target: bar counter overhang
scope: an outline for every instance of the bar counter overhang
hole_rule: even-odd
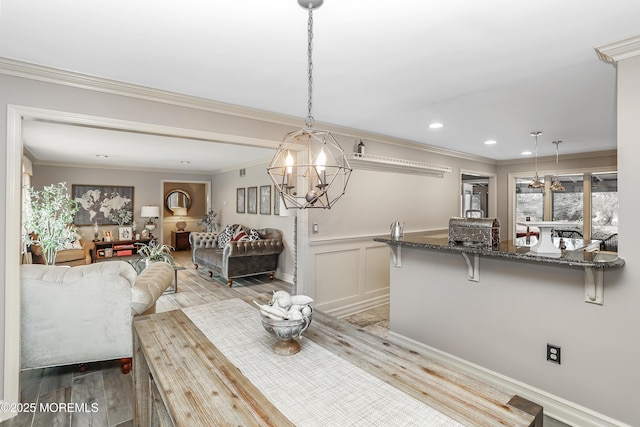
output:
[[[536,237],[532,235],[528,243],[522,238],[501,242],[497,251],[483,245],[458,245],[450,244],[448,238],[434,236],[427,232],[408,233],[399,239],[395,239],[388,236],[380,236],[373,239],[378,242],[385,243],[391,248],[392,265],[396,267],[402,267],[402,248],[414,248],[461,254],[467,264],[468,280],[475,281],[480,281],[480,258],[484,257],[539,264],[542,268],[548,264],[584,269],[585,295],[585,301],[597,304],[603,304],[604,281],[603,276],[604,270],[622,268],[625,263],[623,259],[619,258],[617,253],[597,250],[600,241],[577,239],[563,239],[565,249],[558,254],[549,254],[533,252],[531,248],[536,242]],[[558,238],[553,239],[557,247],[560,243]]]

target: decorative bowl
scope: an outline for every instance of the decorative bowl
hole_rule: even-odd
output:
[[[296,339],[300,337],[308,328],[311,322],[311,316],[305,317],[301,319],[289,320],[275,320],[261,314],[262,324],[265,330],[279,339],[273,347],[273,351],[277,354],[284,355],[292,355],[300,352],[300,346]]]

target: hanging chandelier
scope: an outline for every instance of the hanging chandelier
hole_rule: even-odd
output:
[[[553,141],[552,143],[556,145],[556,173],[555,180],[552,181],[552,183],[550,187],[551,191],[565,191],[565,189],[559,180],[559,171],[558,148],[559,144],[563,142],[561,141]]]
[[[544,188],[544,182],[539,179],[538,172],[538,136],[543,133],[540,131],[533,131],[530,135],[535,137],[535,176],[533,180],[529,183],[528,188]]]
[[[286,209],[324,208],[329,210],[344,193],[352,170],[339,144],[330,132],[313,129],[314,119],[312,115],[312,68],[313,10],[321,6],[324,0],[298,0],[299,5],[308,10],[308,114],[305,120],[305,128],[286,134],[267,170]]]

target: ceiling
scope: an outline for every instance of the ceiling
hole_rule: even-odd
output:
[[[391,3],[374,0],[327,0],[314,12],[313,73],[313,114],[320,129],[323,123],[356,129],[497,160],[517,159],[535,148],[531,131],[541,130],[538,153],[542,156],[555,154],[554,140],[563,140],[561,154],[615,149],[615,67],[598,60],[594,48],[639,34],[640,1],[634,0],[447,1],[405,0]],[[286,115],[300,117],[300,127],[307,112],[307,12],[293,0],[186,0],[181,2],[158,0],[83,2],[75,0],[2,0],[0,7],[0,57],[8,58]],[[198,146],[200,158],[216,158],[209,150],[233,148],[210,142],[117,132],[105,137],[105,131],[33,121],[34,129],[25,129],[25,144],[40,160],[55,159],[57,148],[69,143],[94,157],[115,141],[121,152],[138,161],[133,167],[155,167]],[[269,150],[235,147],[241,159],[270,157]],[[192,163],[177,168],[200,170],[201,164]],[[439,129],[429,129],[428,124],[437,121],[445,125]],[[225,165],[205,165],[210,171]],[[493,145],[483,144],[488,139],[498,141]],[[84,132],[101,132],[95,137]]]

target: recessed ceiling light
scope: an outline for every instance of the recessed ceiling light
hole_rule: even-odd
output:
[[[483,143],[486,145],[492,145],[497,144],[497,141],[495,140],[488,140]]]
[[[438,122],[434,122],[434,123],[429,124],[429,128],[434,129],[442,128],[444,126],[443,124]]]
[[[533,153],[530,151],[524,151],[520,154],[523,155],[530,155]]]
[[[96,157],[101,158],[107,158],[110,156],[103,154],[97,154]]]
[[[182,164],[190,164],[190,161],[183,160],[179,162]]]

